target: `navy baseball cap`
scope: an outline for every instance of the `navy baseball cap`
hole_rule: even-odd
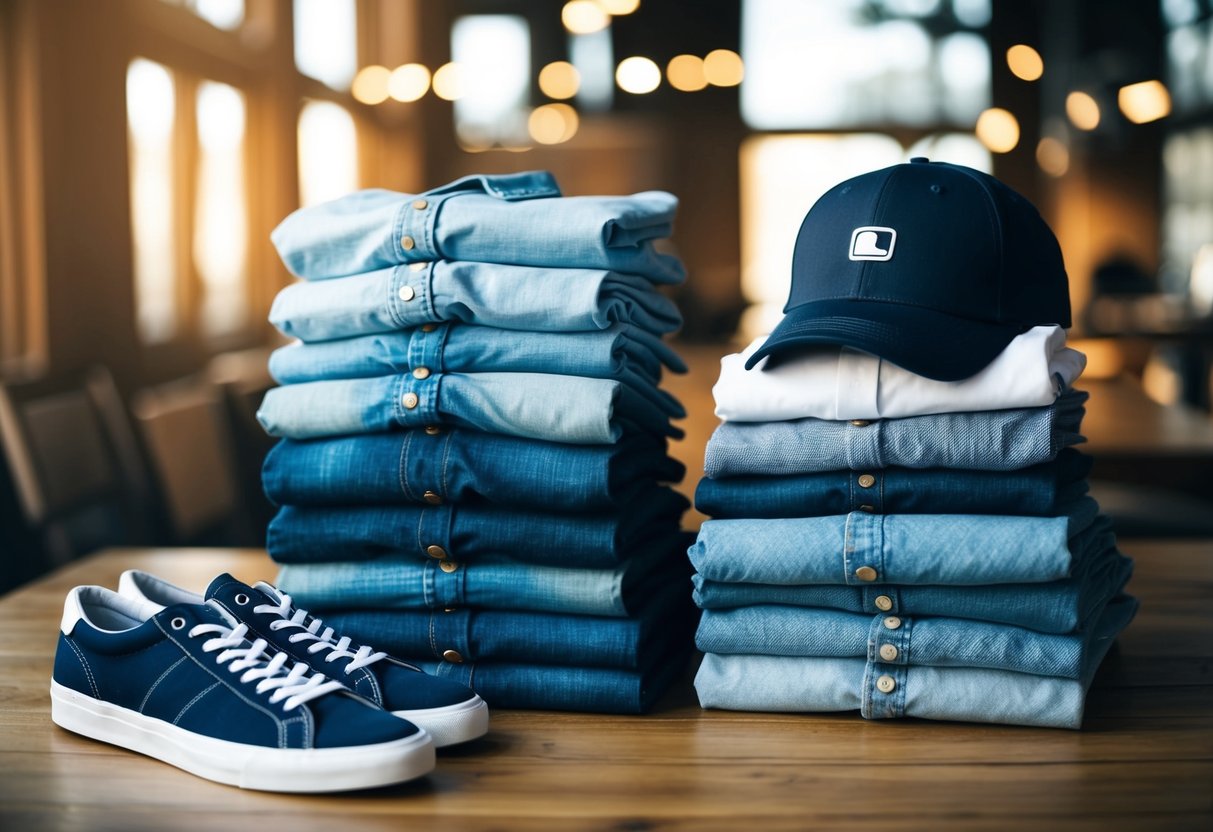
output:
[[[785,357],[815,345],[842,345],[865,351],[927,378],[950,381],[969,377],[986,367],[1016,336],[1036,325],[1072,326],[1068,282],[1058,241],[1032,204],[995,178],[969,167],[918,158],[839,183],[819,199],[805,216],[795,244],[790,294],[783,319],[745,365],[750,369],[765,356]]]

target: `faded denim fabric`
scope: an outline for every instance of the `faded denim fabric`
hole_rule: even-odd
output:
[[[813,658],[706,654],[694,682],[702,707],[757,711],[801,712],[858,710],[867,719],[914,717],[933,719],[1015,724],[1076,729],[1081,726],[1087,688],[1108,649],[1136,612],[1137,601],[1125,595],[1111,601],[1089,633],[1081,679],[1054,677],[983,668],[906,666],[858,658]]]
[[[588,512],[626,505],[638,489],[652,482],[678,482],[684,477],[685,466],[668,456],[666,440],[646,434],[631,434],[610,445],[573,445],[489,434],[470,430],[432,428],[304,441],[282,440],[271,449],[263,464],[262,481],[266,496],[275,504],[305,505],[487,503],[527,506],[548,511]]]
[[[645,278],[600,270],[520,267],[491,264],[438,261],[431,263],[400,266],[342,278],[293,284],[280,291],[273,303],[268,320],[284,334],[311,343],[394,331],[447,322],[460,322],[511,330],[556,332],[604,330],[616,324],[629,325],[658,336],[679,329],[683,320],[676,306]]]
[[[705,457],[705,473],[712,478],[746,475],[776,476],[840,470],[867,470],[889,466],[1009,471],[1053,460],[1063,448],[1086,440],[1078,434],[1087,393],[1070,390],[1049,407],[942,414],[895,419],[843,421],[812,419],[763,423],[727,423],[719,426],[708,441]]]
[[[1026,517],[983,515],[876,515],[860,512],[817,518],[705,521],[689,554],[695,570],[707,580],[730,583],[866,585],[876,583],[920,585],[974,585],[1055,581],[1070,577],[1075,562],[1100,542],[1108,519],[1093,525],[1099,506],[1086,496],[1069,507],[1065,517]]]
[[[404,558],[443,560],[456,570],[462,561],[509,558],[519,561],[571,567],[606,567],[650,551],[665,551],[684,536],[678,531],[680,519],[689,502],[669,488],[652,487],[638,493],[630,505],[609,514],[558,514],[488,506],[355,506],[328,508],[282,507],[271,521],[267,534],[268,554],[280,564],[370,560],[391,554]]]
[[[410,374],[365,379],[318,381],[269,389],[256,416],[269,435],[297,439],[378,432],[403,427],[450,425],[509,435],[580,444],[614,443],[628,428],[679,438],[683,432],[668,421],[686,414],[669,394],[665,407],[659,407],[651,397],[617,381],[535,373],[434,374],[419,379]]]
[[[310,279],[338,277],[406,263],[444,259],[523,265],[610,269],[640,275],[661,283],[680,283],[686,274],[677,258],[654,251],[652,241],[670,236],[678,201],[671,193],[653,191],[627,196],[562,197],[554,178],[547,172],[468,176],[416,196],[373,188],[292,212],[270,235],[284,263],[296,275]]]
[[[1048,516],[1087,493],[1086,476],[1093,460],[1067,448],[1054,461],[1008,472],[937,469],[875,468],[865,471],[839,471],[783,476],[749,476],[699,480],[694,499],[698,510],[717,519],[742,518],[784,518],[836,515],[858,510],[882,514],[924,514],[937,513]]]

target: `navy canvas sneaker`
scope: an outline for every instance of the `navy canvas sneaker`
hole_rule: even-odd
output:
[[[365,788],[403,782],[428,773],[435,765],[434,744],[427,732],[408,722],[391,716],[340,684],[281,653],[270,654],[263,639],[247,640],[248,627],[229,616],[219,604],[175,604],[163,607],[120,595],[102,587],[77,587],[67,595],[51,683],[52,721],[68,730],[148,755],[208,779],[245,788],[295,792],[321,792]]]
[[[293,606],[290,596],[263,582],[250,586],[225,573],[213,579],[202,596],[144,572],[129,569],[120,578],[119,593],[158,605],[215,602],[241,623],[247,624],[252,635],[266,640],[272,649],[283,651],[293,659],[340,681],[388,711],[427,730],[438,748],[475,739],[487,733],[489,718],[487,704],[476,693],[461,683],[429,675],[416,667],[365,645],[352,645],[350,637],[338,636],[317,618]]]

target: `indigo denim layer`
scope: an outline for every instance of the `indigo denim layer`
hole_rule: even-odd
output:
[[[508,435],[579,444],[604,444],[616,441],[628,429],[681,438],[683,432],[669,423],[669,418],[685,415],[680,405],[671,396],[655,388],[643,394],[618,381],[534,373],[504,373],[446,374],[436,373],[420,379],[408,374],[366,379],[319,381],[269,389],[256,416],[269,435],[297,439],[378,432],[403,427],[449,425]],[[664,397],[664,407],[655,403],[655,397]]]
[[[1100,662],[1113,642],[1136,613],[1137,601],[1122,595],[1109,603],[1091,632],[1081,679],[1053,677],[982,668],[905,666],[857,658],[812,658],[706,654],[694,682],[702,707],[753,711],[808,712],[859,710],[866,719],[909,717],[1078,729],[1081,725],[1087,690]]]
[[[270,373],[281,385],[321,380],[362,378],[418,371],[448,373],[507,372],[548,373],[620,380],[638,389],[660,382],[663,366],[682,373],[687,367],[675,353],[658,338],[633,327],[617,325],[603,331],[560,333],[511,331],[487,327],[444,324],[313,344],[296,344],[276,349],[269,358]]]
[[[713,478],[749,475],[777,476],[851,469],[862,471],[893,466],[1004,471],[1014,470],[1053,460],[1066,447],[1085,441],[1079,434],[1087,393],[1070,391],[1049,407],[945,414],[882,420],[833,421],[816,419],[762,423],[728,423],[718,426],[706,446],[705,473]]]
[[[462,560],[479,561],[490,558],[573,567],[606,567],[649,552],[666,551],[676,537],[682,539],[678,524],[689,503],[672,489],[655,487],[639,492],[630,505],[611,513],[570,515],[481,506],[355,506],[328,508],[281,507],[269,525],[266,544],[270,555],[278,564],[369,560],[393,553],[403,558],[432,558],[447,562],[449,568],[458,568]]]
[[[668,456],[665,440],[645,434],[631,434],[610,445],[576,445],[517,438],[460,429],[412,429],[398,432],[302,441],[282,440],[271,449],[263,465],[262,480],[266,495],[275,504],[309,505],[485,503],[526,506],[549,511],[593,512],[625,505],[645,483],[681,481],[686,467]]]
[[[1091,458],[1067,448],[1054,461],[1008,472],[938,469],[876,468],[858,472],[848,470],[785,476],[752,476],[699,480],[695,495],[696,509],[717,519],[744,518],[784,518],[835,515],[859,510],[882,514],[923,514],[938,513],[1049,516],[1057,513],[1060,507],[1086,494],[1088,487],[1085,478],[1091,467]]]
[[[414,196],[375,188],[356,192],[329,202],[302,208],[289,215],[270,235],[285,265],[296,275],[310,279],[338,277],[406,263],[444,259],[524,265],[610,269],[641,275],[660,283],[680,283],[686,274],[677,258],[653,250],[652,241],[670,236],[679,200],[671,194],[654,190],[629,196],[562,197],[554,178],[545,171],[501,175],[469,176]]]
[[[569,568],[517,562],[463,562],[454,571],[443,571],[440,561],[389,557],[362,562],[324,562],[283,565],[276,583],[302,606],[317,613],[335,610],[441,610],[466,607],[504,611],[523,611],[618,617],[635,616],[654,593],[671,584],[679,585],[684,595],[689,565],[674,558],[678,540],[667,550],[628,559],[618,565],[601,568]]]
[[[531,332],[597,331],[622,323],[656,335],[674,332],[683,322],[676,306],[642,277],[600,270],[519,267],[490,264],[437,261],[390,268],[331,280],[295,283],[280,291],[273,303],[268,320],[284,334],[312,343],[452,322]]]
[[[1070,633],[1079,627],[1106,598],[1123,588],[1131,576],[1133,563],[1116,551],[1110,534],[1104,541],[1075,563],[1076,574],[1064,580],[1025,584],[995,584],[979,586],[908,586],[881,584],[865,586],[726,583],[707,580],[701,575],[693,575],[694,600],[701,608],[719,610],[763,604],[775,604],[834,609],[858,613],[932,616],[941,615],[1006,624],[1048,633]]]
[[[982,515],[876,515],[860,512],[817,518],[746,520],[710,520],[702,524],[697,541],[688,551],[695,570],[708,580],[730,583],[797,584],[843,584],[851,586],[880,583],[918,585],[974,585],[1055,581],[1070,577],[1075,562],[1101,541],[1107,519],[1094,523],[1099,508],[1093,499],[1084,496],[1059,517],[1025,517]]]

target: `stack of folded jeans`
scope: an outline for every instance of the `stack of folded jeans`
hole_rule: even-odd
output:
[[[684,415],[679,402],[658,386],[664,370],[686,370],[661,338],[682,323],[676,307],[658,290],[685,277],[680,261],[653,248],[670,231],[677,200],[661,191],[622,197],[562,197],[550,174],[469,177],[417,196],[370,190],[295,212],[271,236],[288,269],[305,280],[280,292],[270,320],[297,342],[274,352],[269,369],[282,386],[268,392],[258,415],[265,430],[281,439],[264,462],[263,487],[279,509],[268,530],[268,550],[281,567],[277,586],[340,631],[472,687],[493,706],[636,712],[649,708],[688,658],[697,613],[684,588],[689,570],[680,520],[689,503],[667,485],[681,480],[685,468],[667,455],[668,438],[682,435],[669,421]]]
[[[691,550],[695,601],[704,611],[695,641],[706,654],[695,683],[702,706],[765,711],[860,711],[865,718],[916,717],[1078,728],[1087,689],[1106,651],[1136,611],[1136,600],[1122,593],[1133,564],[1118,552],[1107,520],[1086,492],[1090,459],[1076,452],[1086,394],[1071,389],[1086,359],[1065,345],[1064,329],[1038,326],[1015,338],[985,370],[960,382],[933,381],[848,347],[827,347],[754,372],[742,367],[763,341],[725,359],[714,393],[722,423],[709,441],[695,504],[709,516]]]

